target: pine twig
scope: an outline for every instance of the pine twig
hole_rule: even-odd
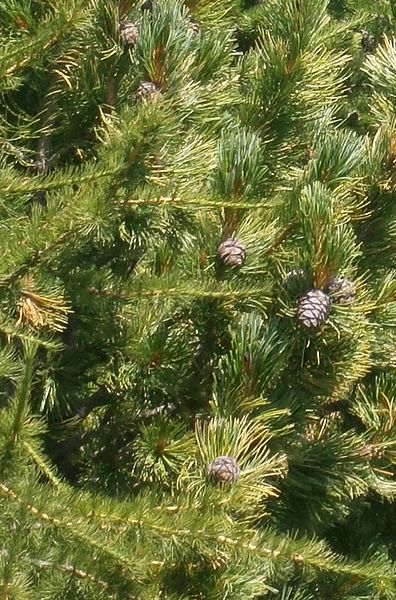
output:
[[[187,297],[220,299],[227,300],[237,300],[245,298],[249,298],[257,296],[262,297],[262,290],[256,289],[248,289],[241,291],[217,290],[204,290],[183,288],[179,285],[178,287],[162,289],[148,289],[136,291],[135,293],[129,293],[118,292],[111,290],[100,290],[94,287],[85,288],[88,293],[117,300],[122,300],[128,302],[132,301],[137,297],[151,298],[163,296],[172,297],[170,296],[180,297],[187,296]]]
[[[274,242],[268,249],[265,254],[270,254],[276,250],[286,239],[290,232],[292,231],[296,224],[295,220],[289,223],[280,234]]]
[[[38,509],[18,496],[14,491],[4,484],[0,482],[0,495],[7,498],[13,502],[26,509],[33,517],[42,522],[60,529],[65,529],[69,532],[71,536],[91,547],[95,552],[106,556],[114,562],[125,571],[129,571],[132,575],[131,565],[133,564],[133,557],[129,558],[121,554],[112,548],[105,544],[101,544],[96,540],[81,531],[80,530],[76,521],[60,519]],[[134,580],[137,578],[132,576]]]
[[[53,75],[49,86],[49,90],[46,95],[47,101],[43,112],[41,118],[40,126],[42,133],[39,139],[37,155],[38,174],[43,174],[47,173],[50,165],[51,139],[52,129],[55,121],[57,104],[56,101],[56,94],[53,88],[54,86],[54,78]]]
[[[47,466],[45,462],[40,456],[32,447],[28,442],[24,441],[23,446],[26,450],[32,460],[39,470],[46,478],[55,488],[59,488],[61,485],[61,481],[52,473],[51,469]]]
[[[86,580],[97,585],[103,589],[109,589],[109,584],[101,578],[98,578],[84,570],[69,564],[59,564],[45,560],[30,560],[31,564],[36,568],[40,570],[49,569],[54,569],[58,571],[75,577],[79,579]]]
[[[252,210],[261,210],[265,209],[269,210],[274,208],[275,204],[269,205],[268,203],[258,202],[237,201],[211,200],[200,201],[195,199],[188,202],[187,210],[208,210],[229,208],[232,209],[242,209],[247,211]],[[118,206],[154,206],[186,209],[186,200],[182,198],[162,196],[158,198],[139,198],[119,201]]]

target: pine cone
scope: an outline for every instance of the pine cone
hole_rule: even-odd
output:
[[[372,53],[375,48],[376,42],[375,37],[365,30],[361,30],[361,47],[364,53]]]
[[[207,475],[210,480],[214,483],[220,484],[221,483],[235,483],[239,478],[240,474],[240,470],[234,458],[226,456],[219,456],[209,463],[207,467]]]
[[[191,18],[188,23],[187,26],[188,30],[191,32],[192,36],[198,36],[201,30],[199,25],[197,21],[196,20]]]
[[[237,240],[233,238],[229,238],[220,244],[218,248],[218,255],[223,263],[224,264],[229,267],[240,267],[244,264],[246,256],[246,252],[245,248],[242,243]]]
[[[142,82],[137,89],[135,93],[135,97],[137,101],[152,100],[160,93],[160,88],[151,82]]]
[[[120,37],[122,42],[126,47],[133,48],[136,44],[139,34],[138,29],[133,22],[128,21],[124,21],[119,24]]]
[[[310,282],[309,284],[310,278],[306,271],[301,268],[297,268],[287,272],[282,281],[282,286],[289,296],[297,299],[308,290],[311,286]]]
[[[324,290],[330,297],[332,303],[337,304],[343,305],[352,303],[356,296],[356,288],[353,282],[345,278],[339,277],[335,277],[328,283]]]
[[[331,304],[329,296],[323,291],[319,289],[313,289],[300,298],[297,309],[297,317],[301,324],[309,328],[317,328],[325,322],[329,314]]]
[[[283,283],[285,287],[293,286],[303,280],[305,276],[305,272],[302,268],[298,268],[287,272],[283,280]]]

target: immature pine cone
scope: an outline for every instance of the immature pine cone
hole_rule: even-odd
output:
[[[139,34],[138,29],[133,22],[124,21],[121,22],[119,27],[120,33],[120,37],[122,42],[126,47],[133,48],[136,44]]]
[[[329,314],[331,304],[329,296],[320,289],[313,289],[300,298],[297,309],[297,317],[301,324],[309,328],[317,328],[325,322]]]
[[[200,32],[201,30],[199,25],[197,21],[196,20],[191,18],[188,23],[187,26],[188,30],[190,31],[193,36],[197,36]]]
[[[337,304],[343,305],[352,303],[356,296],[356,288],[353,282],[345,278],[340,277],[336,277],[329,281],[329,282],[325,288],[325,292],[330,296],[332,303]]]
[[[283,285],[286,287],[294,286],[304,280],[305,276],[305,272],[302,268],[299,268],[288,271],[284,277],[283,281]]]
[[[239,478],[240,474],[240,470],[234,458],[226,456],[219,456],[209,463],[207,467],[207,475],[210,480],[214,483],[220,484],[223,483],[235,483]]]
[[[160,88],[153,83],[144,81],[140,84],[135,93],[136,100],[140,101],[149,100],[153,100],[160,92]]]
[[[375,37],[365,30],[361,30],[361,47],[363,51],[365,54],[373,52],[375,48],[376,42]]]
[[[218,248],[218,255],[223,263],[224,264],[229,267],[240,267],[244,264],[246,256],[246,252],[245,248],[242,243],[237,240],[233,238],[229,238],[220,244]]]

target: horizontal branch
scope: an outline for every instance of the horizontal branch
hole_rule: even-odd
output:
[[[72,520],[63,520],[41,511],[21,498],[12,490],[4,484],[0,482],[0,495],[7,498],[20,506],[24,507],[33,517],[42,522],[60,529],[66,529],[71,536],[93,548],[95,553],[107,555],[108,558],[112,560],[121,567],[124,572],[129,571],[134,581],[138,578],[133,574],[132,567],[135,563],[134,558],[124,556],[109,546],[109,544],[102,544],[88,535],[79,530],[79,525],[84,521]]]
[[[116,292],[112,290],[100,290],[94,287],[90,287],[86,289],[87,292],[96,295],[121,300],[128,302],[134,300],[138,297],[147,298],[155,298],[163,296],[170,297],[178,297],[217,298],[228,300],[237,300],[252,297],[263,297],[263,290],[258,288],[254,289],[250,288],[245,290],[238,291],[234,290],[205,290],[189,288],[184,288],[180,286],[161,289],[141,289],[134,292],[122,293],[124,292]]]
[[[208,532],[204,529],[198,529],[166,527],[153,523],[147,520],[118,517],[107,513],[96,513],[92,511],[86,515],[90,518],[97,518],[108,526],[112,521],[119,524],[118,533],[127,533],[130,527],[139,528],[145,527],[167,538],[173,538],[179,536],[184,539],[188,538],[195,540],[201,536],[207,540],[213,543],[240,549],[244,551],[269,560],[285,560],[296,565],[304,565],[315,570],[348,575],[355,577],[362,581],[371,579],[373,575],[366,566],[362,566],[344,560],[344,558],[322,548],[322,554],[320,548],[309,556],[299,552],[292,552],[283,551],[246,540],[241,537],[232,537],[220,534]],[[180,506],[168,507],[170,513],[179,513]],[[385,579],[383,573],[379,573],[374,577],[381,580]],[[393,585],[394,577],[389,573],[389,584]],[[281,540],[284,547],[285,540]]]
[[[68,564],[59,564],[52,562],[44,560],[31,560],[30,563],[36,568],[40,570],[49,569],[54,569],[58,571],[75,577],[79,579],[84,579],[97,585],[103,589],[109,589],[109,584],[101,578],[98,578],[84,570]]]
[[[179,198],[162,196],[158,198],[139,198],[119,201],[117,205],[124,206],[154,206],[176,208],[191,210],[206,210],[229,208],[251,210],[267,209],[268,210],[281,205],[281,204],[263,202],[224,200],[208,200],[202,201],[194,199]]]
[[[2,287],[9,286],[14,281],[25,274],[28,270],[37,265],[43,260],[54,250],[60,245],[62,245],[72,235],[72,231],[68,230],[60,235],[51,243],[46,245],[44,249],[34,252],[14,273],[0,277],[0,288]]]
[[[364,580],[376,579],[382,586],[386,582],[393,587],[394,579],[393,573],[385,574],[383,569],[379,572],[372,572],[376,565],[352,563],[322,547],[312,548],[310,555],[292,551],[288,552],[261,545],[259,541],[255,542],[248,541],[243,537],[235,537],[209,532],[204,529],[195,530],[190,528],[167,527],[144,520],[116,517],[110,514],[98,513],[91,511],[79,519],[67,521],[52,516],[39,510],[32,505],[19,498],[16,493],[4,484],[0,483],[0,495],[6,497],[24,507],[31,514],[40,521],[58,527],[68,529],[71,535],[93,546],[96,552],[104,553],[124,568],[131,569],[131,561],[106,545],[101,544],[80,531],[79,526],[90,518],[103,520],[103,529],[108,530],[110,520],[124,521],[125,533],[129,527],[140,528],[144,527],[170,539],[180,536],[184,539],[189,538],[196,540],[199,535],[214,543],[239,549],[270,560],[285,560],[296,565],[303,565],[316,570],[348,575]],[[150,565],[155,564],[161,566],[164,561],[147,561]],[[122,528],[118,531],[118,535],[123,532]],[[286,540],[282,539],[283,547]],[[296,540],[289,539],[290,543]]]
[[[106,177],[113,177],[121,172],[121,167],[106,168],[98,172],[91,169],[74,169],[69,172],[50,174],[52,175],[41,175],[34,177],[21,178],[12,180],[5,180],[0,187],[0,194],[5,197],[23,194],[32,194],[43,191],[49,191],[84,183],[97,181]]]
[[[49,350],[54,351],[58,351],[62,349],[62,345],[59,341],[45,338],[33,335],[17,330],[17,326],[15,326],[15,329],[8,325],[0,323],[0,334],[4,335],[8,342],[14,338],[21,341],[26,342],[31,342]]]

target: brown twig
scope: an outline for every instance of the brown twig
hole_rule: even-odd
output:
[[[69,564],[59,564],[44,560],[30,560],[31,564],[36,568],[40,570],[49,569],[54,569],[58,571],[78,578],[79,579],[84,579],[90,582],[95,584],[104,589],[109,589],[109,584],[102,579],[98,578],[84,570]]]
[[[270,254],[278,248],[285,240],[296,224],[296,221],[291,221],[284,229],[277,238],[274,242],[268,249],[265,254]]]

